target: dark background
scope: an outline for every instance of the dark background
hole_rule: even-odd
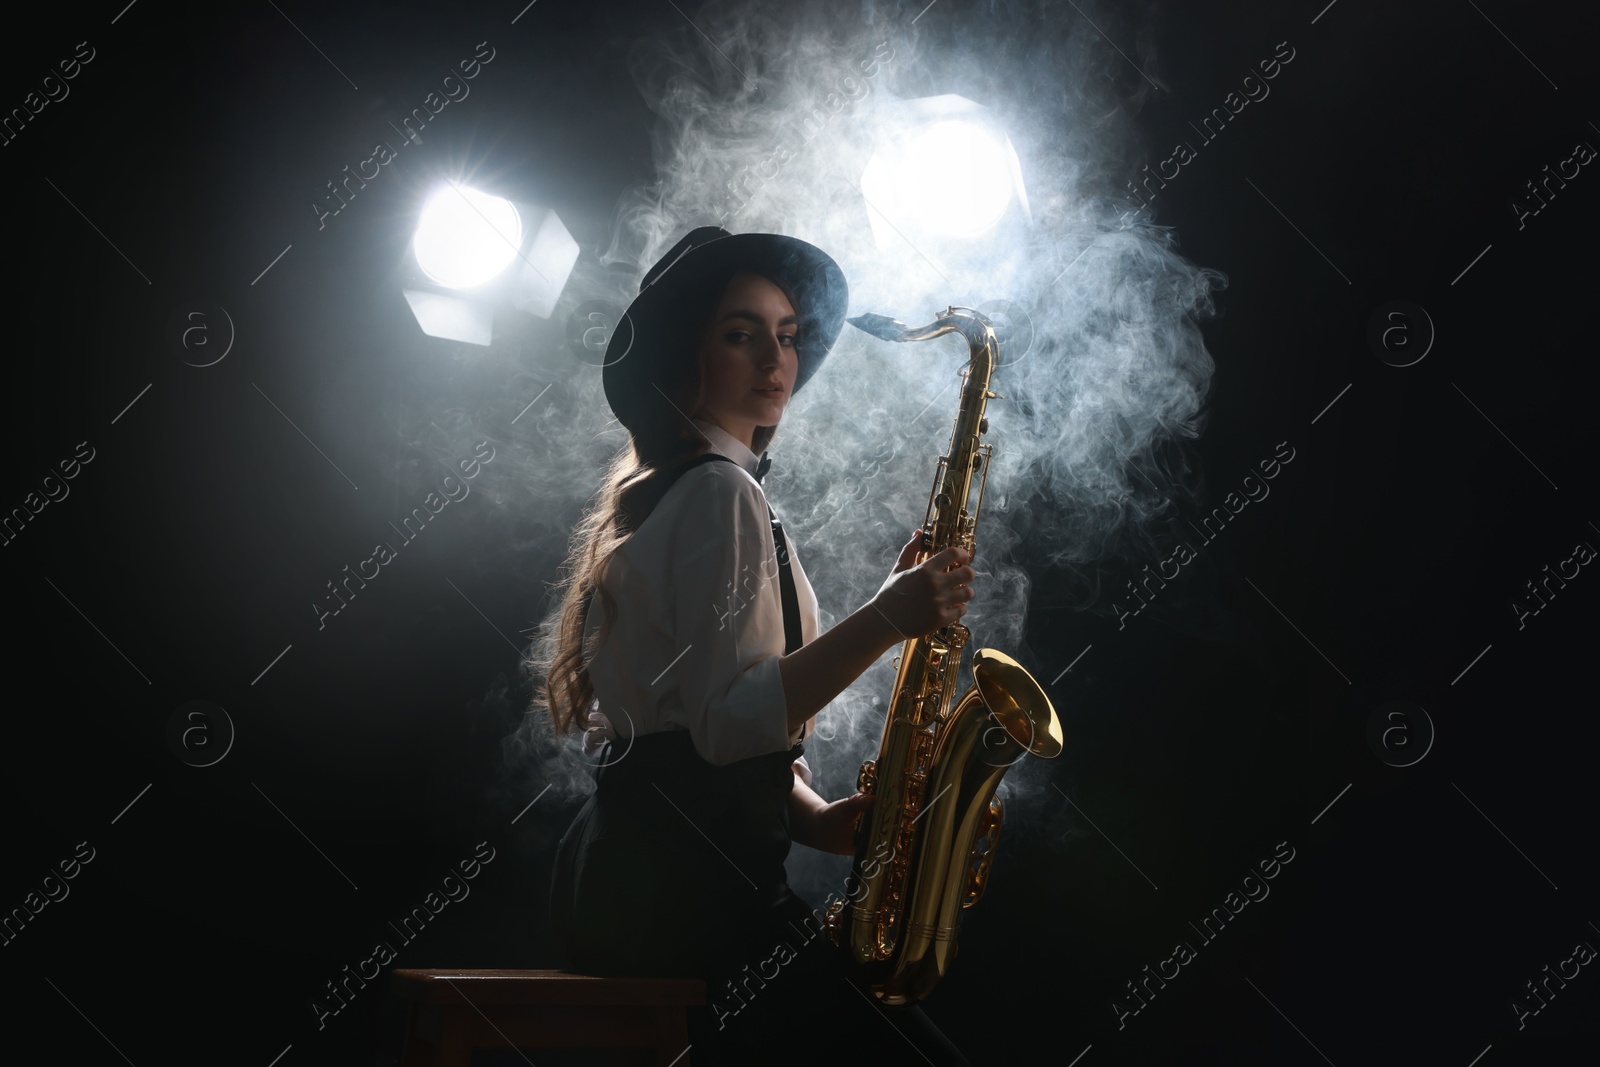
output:
[[[252,4],[182,10],[148,2],[49,8],[1,44],[0,104],[11,109],[85,38],[98,55],[0,156],[11,212],[4,508],[13,508],[82,440],[96,457],[3,551],[9,615],[3,910],[10,911],[84,840],[96,858],[1,951],[13,1023],[71,1063],[259,1063],[396,1063],[404,1014],[377,982],[319,1031],[309,1002],[483,841],[496,856],[397,966],[543,966],[553,959],[543,900],[552,844],[573,810],[495,788],[499,738],[527,697],[512,641],[537,620],[560,545],[536,516],[478,524],[470,497],[320,633],[304,601],[436,479],[401,445],[488,378],[537,390],[585,372],[551,330],[521,355],[474,363],[421,337],[389,276],[407,238],[403,212],[432,167],[475,165],[556,208],[592,262],[622,191],[651,176],[650,115],[623,67],[632,40],[687,30],[670,3],[545,3],[465,6]],[[976,1064],[1045,1052],[1050,1062],[1337,1063],[1543,1064],[1593,1058],[1600,978],[1591,964],[1520,1031],[1510,1001],[1583,940],[1600,947],[1594,854],[1593,614],[1599,581],[1586,568],[1520,630],[1510,605],[1526,583],[1600,537],[1594,497],[1591,245],[1600,180],[1586,167],[1519,231],[1511,203],[1581,140],[1597,146],[1592,24],[1555,5],[1311,3],[1052,8],[1140,51],[1165,85],[1138,117],[1152,165],[1283,39],[1296,60],[1152,205],[1191,259],[1229,275],[1204,336],[1217,363],[1207,432],[1186,451],[1214,505],[1286,440],[1296,457],[1151,607],[1120,630],[1106,609],[1072,611],[1065,577],[1040,564],[1022,658],[1047,685],[1069,731],[1051,782],[1064,792],[1006,831],[987,898],[966,916],[960,961],[925,1008]],[[321,233],[306,205],[365,145],[373,116],[400,113],[486,38],[498,54],[438,131]],[[168,720],[190,699],[225,707],[238,738],[214,767],[185,767],[168,743]],[[198,305],[225,305],[239,332],[231,358],[208,369],[185,366],[169,337],[174,315]],[[1438,336],[1420,363],[1394,368],[1367,341],[1370,317],[1392,299],[1421,305]],[[1215,943],[1200,947],[1190,928],[1281,841],[1295,857]],[[1112,999],[1186,938],[1200,954],[1119,1032]],[[929,41],[960,46],[963,23],[997,17],[989,5],[943,0],[916,24]],[[1411,749],[1368,739],[1375,711],[1398,698],[1427,710],[1401,722]],[[812,1019],[818,1063],[849,1058]],[[447,422],[448,450],[466,456],[476,438]],[[877,12],[886,25],[910,22],[916,4]],[[496,448],[517,455],[509,406]],[[1114,585],[1144,559],[1106,565]]]

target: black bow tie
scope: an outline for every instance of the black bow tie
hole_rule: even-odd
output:
[[[759,483],[770,468],[771,464],[771,460],[767,453],[763,452],[756,469],[754,473],[754,477]]]

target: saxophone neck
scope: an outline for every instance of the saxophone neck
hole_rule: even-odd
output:
[[[987,318],[972,308],[950,306],[931,323],[918,327],[911,327],[891,317],[873,313],[868,313],[849,319],[850,324],[880,339],[899,342],[921,341],[951,333],[961,333],[974,351],[985,349],[992,353],[997,350],[998,345],[995,333]]]

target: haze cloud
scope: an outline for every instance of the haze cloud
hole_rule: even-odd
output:
[[[1150,531],[1193,494],[1192,473],[1168,444],[1197,437],[1214,364],[1197,327],[1227,279],[1180,256],[1174,235],[1126,196],[1126,182],[1145,159],[1132,121],[1158,74],[1136,15],[1084,5],[1088,17],[1052,4],[1005,5],[985,18],[947,11],[863,7],[852,21],[837,7],[739,3],[684,10],[699,28],[636,42],[630,64],[639,90],[659,117],[653,148],[659,176],[621,202],[601,268],[580,269],[556,314],[593,298],[625,305],[646,268],[693,226],[788,233],[815,243],[839,260],[851,287],[850,315],[876,311],[921,326],[950,304],[1010,311],[1014,329],[995,376],[988,438],[997,447],[977,531],[979,579],[968,617],[974,643],[1019,655],[1031,585],[1018,559],[1067,572],[1079,609],[1105,611],[1115,591],[1097,589],[1093,563],[1149,543]],[[772,446],[773,469],[764,484],[804,560],[829,627],[876,592],[907,534],[923,517],[936,460],[948,443],[966,345],[957,337],[893,346],[847,326],[824,366],[794,401]],[[896,102],[956,93],[990,108],[1019,155],[1032,220],[963,244],[915,237],[878,248],[858,183],[875,146],[893,135]],[[521,417],[494,476],[518,485],[498,506],[538,512],[543,551],[557,554],[603,463],[624,439],[605,406],[598,371],[587,366],[567,384],[572,401]],[[810,759],[825,797],[849,793],[860,761],[875,755],[893,677],[887,657],[823,713]],[[528,722],[507,747],[521,777],[576,795],[592,787],[575,752],[549,743],[547,725]],[[1026,758],[1009,772],[1001,789],[1008,798],[1044,787],[1047,768]],[[1144,73],[1099,35],[1098,25]]]

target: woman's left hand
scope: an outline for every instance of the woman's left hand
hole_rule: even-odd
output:
[[[870,809],[876,798],[859,792],[853,795],[827,804],[814,814],[810,845],[819,850],[836,854],[855,855],[855,830],[858,817]]]

